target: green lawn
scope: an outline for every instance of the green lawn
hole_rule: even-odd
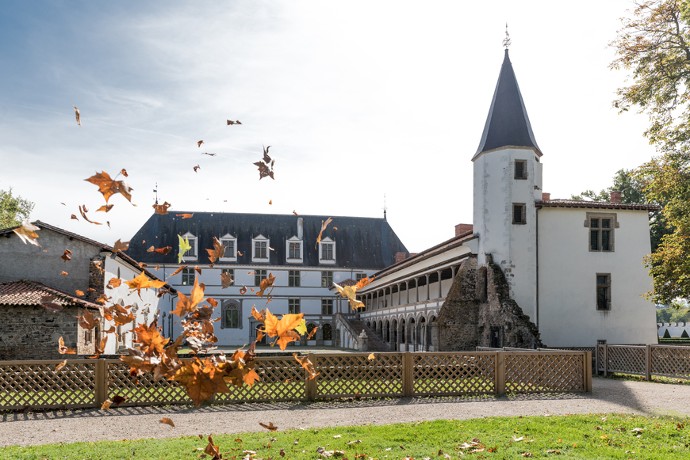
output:
[[[364,459],[445,458],[457,459],[461,457],[501,459],[508,458],[526,458],[687,459],[690,446],[690,419],[617,415],[571,415],[544,417],[496,417],[464,421],[442,421],[401,424],[280,431],[280,420],[271,420],[279,427],[279,431],[214,435],[214,441],[225,458],[244,458],[247,451],[256,451],[256,459],[311,459],[322,458],[316,450],[334,451],[330,458]],[[15,447],[0,449],[0,458],[25,459],[199,459],[207,443],[206,438],[185,437],[176,439],[82,443],[21,448]]]

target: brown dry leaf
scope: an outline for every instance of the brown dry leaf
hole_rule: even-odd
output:
[[[155,320],[149,325],[141,324],[132,330],[135,335],[134,343],[139,344],[139,350],[147,356],[159,356],[163,354],[166,345],[170,339],[162,336]]]
[[[105,305],[110,299],[110,296],[108,296],[105,294],[101,294],[100,296],[93,301],[101,305]]]
[[[71,217],[69,217],[73,220],[78,220],[78,218],[75,214],[71,214]]]
[[[70,274],[66,271],[61,271],[60,274],[62,276],[67,276]]]
[[[64,307],[54,301],[55,299],[51,296],[47,295],[41,297],[41,306],[47,310],[54,313],[63,310]]]
[[[232,276],[228,273],[226,272],[222,272],[220,276],[222,289],[228,288],[229,287],[234,284],[234,280]]]
[[[197,143],[198,148],[202,147],[201,146],[204,142],[203,140],[198,140]]]
[[[86,295],[84,291],[78,289],[76,290],[75,291],[75,295],[78,297],[84,297]]]
[[[318,249],[318,245],[321,241],[323,232],[325,231],[327,227],[327,226],[334,220],[330,217],[324,221],[322,220],[321,228],[316,240],[316,246]]]
[[[115,242],[114,247],[113,246],[114,251],[119,251],[124,252],[122,251],[127,251],[129,247],[129,241],[127,242],[123,242],[119,239]]]
[[[131,204],[131,191],[134,190],[123,181],[118,181],[114,180],[104,171],[100,172],[84,180],[98,186],[99,192],[103,195],[107,204],[112,195],[119,193],[127,199]]]
[[[90,330],[96,327],[99,322],[97,317],[89,310],[85,310],[82,315],[77,317],[79,325],[84,329]]]
[[[293,356],[298,363],[305,369],[309,375],[308,380],[314,380],[318,375],[312,362],[310,361],[308,356],[301,357],[297,353],[293,353]]]
[[[199,172],[197,171],[201,168],[200,167],[198,164],[193,167],[194,172]]]
[[[139,296],[141,299],[141,289],[151,288],[156,289],[162,288],[165,284],[165,281],[153,280],[147,277],[143,270],[139,275],[131,280],[125,282],[129,287],[131,291],[136,289]]]
[[[225,247],[221,243],[217,237],[213,237],[213,249],[206,249],[211,263],[211,268],[215,262],[224,256]]]
[[[194,270],[200,275],[202,274],[202,269],[198,266],[194,266]]]
[[[155,252],[159,254],[166,255],[172,250],[172,246],[168,246],[157,248],[152,245],[147,250],[147,252],[152,253],[150,252]]]
[[[234,125],[236,124],[241,125],[242,123],[238,120],[229,120],[228,118],[227,123],[227,125]]]
[[[73,106],[74,111],[75,115],[76,123],[77,121],[78,126],[81,126],[81,117],[80,112],[77,106]]]
[[[174,428],[175,426],[175,425],[172,419],[168,417],[162,417],[159,422],[162,424],[166,424]]]
[[[102,353],[103,355],[108,339],[108,335],[106,335],[115,331],[115,327],[111,326],[112,331],[103,331],[105,335],[101,338],[100,343],[95,345],[95,354],[91,356],[88,357],[91,359],[95,359],[99,358]]]
[[[266,295],[270,295],[270,290],[269,293],[264,292],[270,288],[272,288],[274,283],[276,279],[275,277],[272,273],[268,273],[270,274],[265,278],[260,281],[260,288],[256,295],[262,297],[263,297],[265,293]]]
[[[103,205],[96,210],[96,212],[108,212],[112,209],[114,205],[112,204],[105,204],[107,205]]]
[[[181,217],[184,221],[184,219],[189,219],[193,217],[193,213],[182,213],[180,214],[176,214],[177,217]]]
[[[258,311],[255,307],[254,304],[252,307],[251,314],[253,318],[262,323],[264,323],[265,319],[265,317],[263,313]]]
[[[152,206],[154,209],[155,214],[165,215],[168,214],[168,208],[172,205],[166,201],[162,204],[158,204],[157,200]]]
[[[40,230],[39,227],[27,221],[26,221],[12,231],[18,235],[21,240],[26,244],[31,244],[36,246],[40,246],[36,240],[38,239],[38,234],[35,232]]]
[[[65,262],[71,260],[72,256],[72,251],[68,249],[65,249],[62,256],[61,257]]]
[[[219,447],[213,443],[212,437],[209,434],[208,439],[208,444],[203,452],[207,455],[211,456],[212,460],[218,460],[222,459],[222,455],[220,454]]]
[[[57,372],[59,371],[67,365],[67,361],[66,359],[62,361],[55,366],[54,371]]]
[[[126,401],[127,397],[122,396],[118,395],[115,395],[112,399],[112,404],[116,406],[121,404]]]
[[[242,286],[239,291],[240,295],[243,295],[247,293],[247,288],[246,286]]]
[[[171,313],[182,317],[189,313],[196,311],[198,307],[198,304],[202,302],[204,297],[205,284],[198,284],[198,277],[195,277],[194,283],[191,291],[189,297],[178,291],[178,301],[175,309]]]
[[[244,256],[243,255],[243,252],[242,252],[238,250],[237,252],[237,256],[240,257]]]
[[[204,358],[204,361],[196,357],[189,361],[184,363],[175,373],[173,379],[185,388],[189,396],[197,407],[203,402],[208,400],[217,393],[228,393],[229,389],[226,384],[224,378],[224,371],[225,363],[218,364],[214,362],[212,358]]]
[[[112,401],[108,399],[104,401],[101,406],[101,410],[108,410],[111,408],[112,402]]]
[[[259,425],[266,429],[270,431],[277,431],[278,427],[271,422],[270,422],[267,424],[260,422],[259,421]]]
[[[272,199],[268,201],[270,202],[267,204],[272,205],[273,204]]]
[[[124,177],[128,177],[128,173],[126,169],[124,168],[122,168],[120,172]]]
[[[102,225],[102,223],[90,220],[86,215],[87,209],[85,205],[80,205],[78,208],[84,220],[85,220],[90,223],[98,225]]]
[[[307,336],[307,340],[311,340],[316,334],[319,328],[320,327],[316,326],[309,332]]]
[[[112,289],[116,288],[121,286],[122,282],[123,281],[119,278],[114,277],[110,279],[106,286],[107,288]]]
[[[62,336],[60,336],[59,339],[59,343],[58,352],[61,354],[76,354],[77,350],[74,348],[70,348],[65,345],[64,340]]]
[[[188,265],[182,265],[179,267],[169,275],[168,274],[168,278],[169,278],[178,274],[188,267],[186,266]]]

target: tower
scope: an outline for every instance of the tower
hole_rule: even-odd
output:
[[[542,179],[541,151],[536,142],[506,46],[504,59],[478,149],[472,160],[474,173],[473,208],[474,231],[478,236],[477,254],[479,266],[486,265],[488,255],[501,267],[509,283],[511,296],[532,320],[536,322],[537,286],[537,217],[535,202],[541,199]]]

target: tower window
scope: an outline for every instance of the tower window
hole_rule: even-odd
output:
[[[514,179],[523,180],[527,179],[527,161],[525,160],[515,160],[514,173]]]
[[[597,310],[604,311],[609,311],[611,308],[611,275],[609,274],[598,273],[596,276],[596,304]]]
[[[526,224],[526,203],[513,203],[512,210],[512,224]]]

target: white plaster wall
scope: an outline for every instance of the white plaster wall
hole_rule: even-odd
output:
[[[495,263],[501,266],[509,283],[512,297],[533,321],[536,313],[536,218],[535,199],[541,197],[541,187],[542,169],[534,151],[530,149],[508,148],[484,153],[474,160],[474,232],[479,235],[478,248],[478,262],[481,266],[486,263],[486,255],[491,254]],[[512,207],[513,203],[526,203],[526,224],[512,224]],[[527,160],[527,179],[521,180],[514,178],[514,160]]]
[[[643,257],[650,252],[648,215],[646,211],[568,208],[542,208],[539,213],[539,328],[543,342],[549,346],[595,346],[598,339],[605,339],[610,344],[648,344],[657,342],[655,306],[641,296],[653,287],[647,270],[643,265]],[[584,224],[588,212],[616,213],[619,225],[614,234],[615,252],[589,252],[589,230]],[[596,273],[611,273],[611,311],[596,311]]]

